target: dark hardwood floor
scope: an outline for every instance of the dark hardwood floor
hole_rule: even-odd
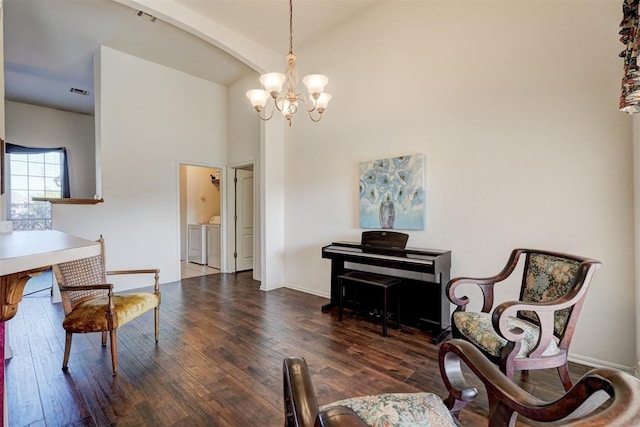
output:
[[[109,350],[101,347],[99,334],[75,335],[67,375],[61,369],[64,341],[62,306],[51,302],[47,292],[25,297],[15,318],[7,322],[13,357],[6,364],[9,426],[101,426],[112,425],[135,426],[283,426],[281,361],[288,355],[304,356],[309,364],[320,404],[351,396],[393,391],[404,392],[426,390],[445,396],[437,364],[437,346],[430,344],[426,333],[408,326],[399,331],[390,326],[388,338],[382,338],[380,324],[346,313],[344,323],[338,323],[336,313],[321,313],[320,308],[327,299],[288,289],[263,292],[248,273],[202,276],[162,285],[160,340],[157,346],[153,340],[153,314],[149,313],[121,328],[118,333],[119,375],[112,378]],[[531,393],[543,399],[561,395],[562,387],[555,370],[532,371],[527,378],[517,380]],[[479,398],[461,417],[462,425],[485,425],[484,416],[487,410],[486,394],[482,388]],[[587,371],[586,367],[573,364],[570,368],[575,379]]]

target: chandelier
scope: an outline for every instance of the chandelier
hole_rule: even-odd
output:
[[[246,95],[262,120],[270,120],[275,109],[281,112],[291,127],[291,121],[294,115],[298,112],[299,106],[305,109],[312,121],[319,122],[332,96],[323,90],[328,82],[328,78],[320,74],[311,74],[304,77],[303,82],[309,92],[309,100],[297,92],[298,76],[296,65],[296,57],[293,53],[293,23],[292,0],[289,0],[289,51],[286,57],[286,63],[285,74],[274,72],[264,74],[258,79],[265,89],[254,89],[247,91]],[[265,116],[263,112],[270,96],[273,101],[274,107],[269,115]],[[283,85],[286,90],[281,94]]]

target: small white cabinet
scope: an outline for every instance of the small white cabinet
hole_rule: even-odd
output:
[[[207,226],[203,224],[190,224],[188,227],[187,241],[188,251],[187,261],[203,265],[207,265]]]
[[[188,227],[187,241],[188,251],[187,261],[219,269],[221,268],[221,245],[220,224],[190,224]]]

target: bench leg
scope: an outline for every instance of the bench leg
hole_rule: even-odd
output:
[[[396,310],[397,310],[396,314],[397,328],[399,331],[401,328],[401,306],[399,289],[396,289],[395,295],[397,304]]]
[[[383,331],[382,335],[383,337],[387,337],[388,336],[387,331],[387,318],[388,308],[389,292],[389,288],[385,286],[384,291],[383,311],[382,320]]]
[[[338,308],[338,318],[339,322],[342,322],[343,318],[343,310],[344,290],[344,285],[342,279],[339,279],[338,288],[339,292],[339,296],[338,301],[339,301]]]

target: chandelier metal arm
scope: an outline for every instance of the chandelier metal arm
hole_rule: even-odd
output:
[[[264,121],[268,121],[269,120],[273,117],[274,109],[271,109],[271,112],[268,117],[262,115],[264,114],[261,114],[265,111],[264,109],[258,110],[256,109],[258,117],[262,120]]]

